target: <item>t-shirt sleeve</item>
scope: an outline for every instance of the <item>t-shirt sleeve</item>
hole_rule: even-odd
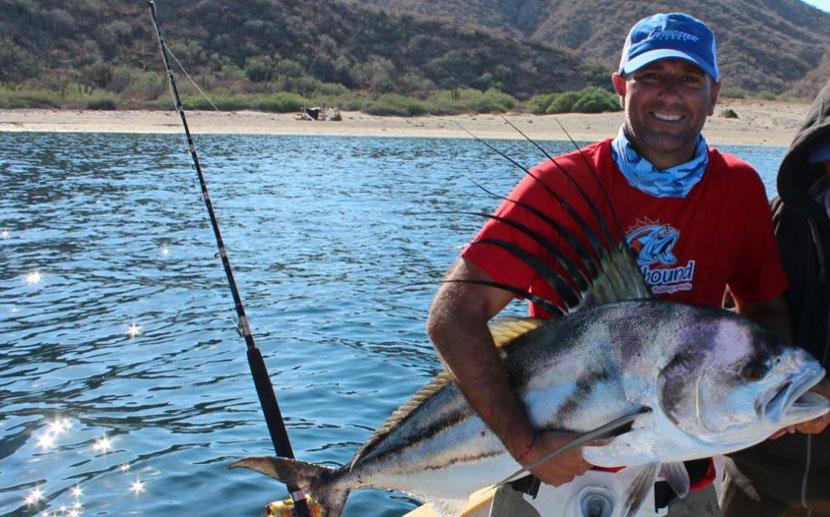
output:
[[[537,240],[511,225],[495,219],[490,219],[480,230],[472,242],[462,250],[461,257],[472,262],[495,281],[527,290],[538,276],[536,271],[511,252],[497,245],[481,242],[488,240],[501,240],[517,246],[537,257],[544,257],[544,248]],[[559,236],[551,228],[538,217],[512,200],[528,205],[555,217],[559,209],[554,207],[550,196],[539,182],[527,174],[496,210],[494,216],[517,222],[555,246],[558,246]],[[535,168],[534,175],[540,177]]]
[[[788,281],[782,266],[779,250],[773,232],[771,214],[763,184],[757,174],[753,171],[749,175],[744,188],[747,195],[742,201],[741,209],[745,212],[745,229],[741,239],[740,254],[737,265],[728,281],[729,290],[738,302],[744,304],[761,303],[782,295],[788,287]]]

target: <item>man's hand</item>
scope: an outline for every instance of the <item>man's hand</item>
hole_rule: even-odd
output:
[[[798,432],[806,434],[818,434],[824,431],[830,423],[830,412],[824,415],[800,424],[782,429],[770,437],[770,439],[776,439],[785,434]],[[830,381],[826,377],[809,391],[818,393],[826,398],[830,398]]]
[[[799,432],[807,434],[817,434],[823,432],[830,422],[830,413],[828,413],[818,418],[796,425],[795,429]],[[830,382],[826,377],[810,390],[819,394],[826,398],[830,398]]]
[[[581,453],[583,447],[576,447],[556,456],[532,469],[531,471],[541,482],[555,486],[560,486],[571,481],[576,477],[582,475],[594,466],[584,460]],[[571,441],[578,436],[578,434],[557,432],[544,432],[536,436],[532,445],[516,459],[523,465],[529,464]],[[606,445],[610,440],[591,442],[591,445]]]

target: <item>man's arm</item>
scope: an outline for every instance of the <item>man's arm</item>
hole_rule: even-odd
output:
[[[468,402],[490,428],[502,441],[508,450],[521,464],[526,465],[573,438],[574,434],[549,432],[537,434],[529,422],[527,414],[511,388],[487,323],[511,301],[512,296],[509,292],[489,286],[460,283],[445,283],[438,292],[431,308],[427,325],[428,333],[445,367],[453,376]],[[568,482],[592,467],[581,457],[581,448],[575,448],[532,470],[541,481],[557,486]],[[449,280],[493,280],[471,262],[461,259],[448,276]]]

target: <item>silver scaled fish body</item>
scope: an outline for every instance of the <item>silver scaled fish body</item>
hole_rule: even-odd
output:
[[[627,243],[612,235],[591,200],[584,198],[597,217],[594,225],[575,217],[588,243],[579,242],[567,230],[547,220],[577,254],[581,269],[565,254],[546,246],[568,276],[569,281],[523,250],[503,241],[480,242],[505,248],[538,271],[563,298],[558,304],[514,287],[490,283],[544,304],[550,313],[562,315],[551,320],[510,318],[494,323],[490,328],[502,353],[505,369],[535,428],[585,433],[621,416],[649,409],[607,445],[583,447],[585,460],[602,467],[627,467],[619,473],[630,479],[623,515],[634,515],[660,471],[681,497],[689,489],[689,479],[681,462],[736,451],[763,441],[780,429],[820,416],[830,409],[827,399],[809,391],[826,373],[817,361],[801,349],[782,342],[777,336],[742,316],[723,310],[659,301],[651,297]],[[248,457],[232,463],[231,468],[244,467],[301,487],[322,506],[325,517],[339,517],[351,489],[380,488],[404,492],[428,503],[443,517],[457,516],[470,493],[503,480],[521,467],[473,410],[446,372],[417,392],[362,446],[349,465],[336,469],[278,457]],[[515,227],[536,240],[537,233],[513,221]],[[555,199],[567,209],[567,203],[551,191]],[[596,227],[607,239],[598,238]]]

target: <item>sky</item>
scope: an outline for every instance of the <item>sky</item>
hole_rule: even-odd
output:
[[[827,12],[830,12],[830,0],[801,0],[806,3],[814,6]]]

